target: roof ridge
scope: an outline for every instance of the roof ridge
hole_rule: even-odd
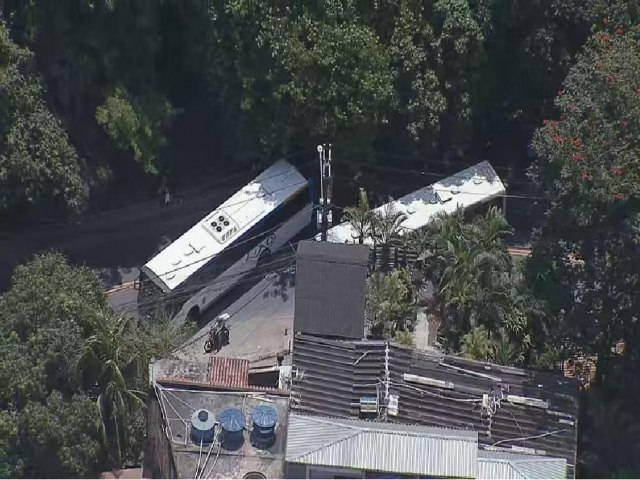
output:
[[[424,425],[408,424],[409,423],[384,422],[362,419],[309,415],[300,413],[292,412],[291,415],[302,417],[315,421],[339,427],[345,427],[358,430],[362,433],[382,433],[408,435],[418,437],[460,438],[472,440],[473,433],[478,433],[474,430],[446,428],[447,427],[433,427]],[[357,425],[357,422],[370,423],[372,426],[365,426]],[[375,424],[382,424],[391,428],[376,427]],[[415,431],[408,430],[401,428],[404,427],[412,427]],[[449,436],[446,432],[452,432]],[[418,431],[423,428],[425,431]],[[460,432],[459,436],[456,432]]]

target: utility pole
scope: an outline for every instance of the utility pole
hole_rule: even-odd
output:
[[[319,222],[321,226],[321,241],[327,241],[327,231],[332,219],[330,209],[332,189],[331,155],[331,144],[327,145],[318,145],[317,150],[319,155],[320,177],[322,195],[320,199],[320,203],[322,208],[321,214],[321,218]]]

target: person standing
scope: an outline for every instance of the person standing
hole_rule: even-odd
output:
[[[171,198],[170,195],[168,188],[165,187],[164,192],[164,201],[163,203],[165,208],[167,208],[169,206]]]

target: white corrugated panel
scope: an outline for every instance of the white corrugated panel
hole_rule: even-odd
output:
[[[522,479],[566,479],[567,466],[566,459],[506,452],[502,451],[481,451],[478,455],[478,480],[512,479],[517,480]]]
[[[475,478],[477,470],[477,436],[476,432],[439,429],[424,427],[396,425],[371,422],[343,421],[339,419],[331,419],[291,414],[289,420],[286,454],[287,462],[389,472],[401,474]]]
[[[406,214],[408,218],[402,223],[402,227],[409,230],[420,229],[426,225],[439,213],[452,213],[458,208],[469,208],[489,201],[505,193],[505,186],[489,162],[483,161],[456,174],[414,192],[392,202],[395,210]],[[348,221],[335,226],[327,231],[327,240],[336,243],[357,243],[357,235]],[[375,209],[380,212],[384,211],[384,205]],[[442,202],[435,200],[435,193],[439,196]],[[371,239],[367,238],[364,243],[371,244]],[[319,235],[315,238],[320,239]]]

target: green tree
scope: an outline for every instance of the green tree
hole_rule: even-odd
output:
[[[640,43],[637,30],[626,32],[622,26],[612,32],[602,31],[594,35],[565,80],[564,87],[556,102],[560,114],[558,120],[549,121],[535,133],[534,143],[538,158],[532,173],[549,204],[544,223],[537,235],[527,276],[536,295],[546,303],[547,321],[540,326],[545,341],[567,351],[581,351],[597,354],[603,368],[611,355],[611,346],[622,338],[631,350],[640,345],[635,322],[640,300],[637,281],[640,216],[639,202],[640,114],[640,86],[637,73],[640,69]]]
[[[19,478],[23,476],[24,462],[20,455],[18,443],[18,416],[13,412],[0,410],[0,478]]]
[[[402,332],[410,333],[414,331],[417,312],[410,280],[410,272],[400,269],[386,274],[375,273],[367,279],[366,302],[366,317],[370,326],[371,335],[375,337],[388,338],[399,337],[405,344],[408,336]]]
[[[358,243],[363,244],[365,238],[370,235],[371,227],[372,227],[373,213],[369,204],[367,193],[364,189],[360,188],[359,195],[358,204],[344,209],[344,215],[343,220],[348,221],[358,236]]]
[[[43,405],[37,402],[29,403],[19,417],[20,454],[28,467],[25,472],[27,477],[36,478],[56,477],[61,478],[95,477],[99,471],[101,448],[99,438],[97,409],[94,403],[86,397],[76,396],[65,400],[59,392],[54,391]]]
[[[407,218],[406,214],[397,210],[390,198],[390,201],[383,206],[381,210],[373,210],[370,222],[370,234],[375,246],[380,246],[381,250],[381,263],[383,271],[387,271],[389,267],[391,250],[392,246],[397,246],[401,244],[400,237],[402,230],[402,224]]]
[[[164,132],[174,114],[173,108],[164,98],[156,96],[149,96],[141,102],[134,102],[125,89],[117,87],[96,110],[95,117],[98,124],[104,129],[107,134],[122,150],[131,152],[136,161],[140,163],[146,173],[158,173],[158,162],[160,153],[167,142]]]
[[[469,139],[476,84],[484,62],[483,34],[468,0],[440,0],[433,2],[402,0],[399,4],[395,26],[389,45],[396,89],[400,100],[397,105],[398,111],[403,119],[411,138],[415,141],[421,141],[431,148],[438,145],[442,128],[447,143],[459,146]]]
[[[53,213],[79,210],[84,201],[82,173],[77,154],[62,126],[49,109],[45,101],[45,94],[38,77],[33,72],[32,54],[27,50],[19,47],[10,39],[8,27],[0,20],[0,117],[0,214],[16,216],[18,212],[29,212],[37,208]]]
[[[483,216],[467,222],[461,209],[450,215],[440,215],[422,232],[412,233],[407,241],[418,254],[426,279],[432,282],[435,288],[434,298],[430,306],[441,331],[440,335],[446,347],[455,351],[461,348],[467,352],[483,352],[490,358],[495,358],[496,346],[506,347],[510,341],[523,352],[529,347],[529,295],[512,263],[504,242],[505,237],[511,233],[511,229],[497,209],[492,208]],[[476,347],[485,334],[489,343],[484,348]]]
[[[638,393],[638,350],[640,339],[637,324],[637,313],[640,306],[640,286],[637,273],[640,269],[640,190],[638,186],[640,149],[640,50],[639,27],[628,30],[623,26],[614,24],[592,36],[570,71],[556,100],[557,119],[548,121],[536,131],[533,143],[538,156],[531,173],[546,198],[548,206],[543,223],[534,240],[532,256],[527,266],[527,278],[532,290],[541,302],[545,314],[536,324],[535,342],[565,357],[580,353],[597,356],[596,380],[587,393],[579,440],[582,452],[580,465],[581,475],[592,477],[607,476],[617,472],[637,476],[640,469],[634,451],[640,419],[634,406]],[[616,355],[611,348],[620,340],[624,340],[624,352]],[[611,449],[612,442],[621,448]]]
[[[124,455],[128,448],[127,427],[128,418],[134,410],[144,405],[144,393],[133,388],[136,377],[136,369],[147,365],[139,366],[137,357],[133,356],[131,350],[127,351],[126,345],[123,341],[132,320],[120,317],[117,321],[102,319],[93,324],[93,334],[86,339],[77,362],[78,374],[87,389],[94,387],[97,393],[96,403],[101,419],[100,429],[103,440],[115,467],[121,466]]]
[[[41,401],[54,389],[66,395],[76,391],[77,384],[73,372],[73,363],[85,337],[90,333],[92,324],[105,316],[107,309],[100,282],[94,272],[86,268],[74,268],[69,266],[62,255],[56,254],[38,255],[28,264],[17,267],[13,275],[11,289],[0,297],[0,337],[5,347],[3,357],[10,361],[0,363],[0,407],[11,405],[15,408],[21,408],[27,400]],[[22,375],[14,375],[17,367]]]
[[[213,34],[211,49],[233,49],[235,56],[230,62],[214,61],[212,82],[236,81],[241,89],[227,93],[227,101],[237,102],[246,115],[258,136],[262,150],[268,154],[287,150],[293,147],[330,139],[343,145],[343,152],[350,146],[356,150],[368,148],[378,128],[386,118],[393,96],[393,86],[387,50],[370,28],[334,10],[330,1],[323,9],[297,3],[288,8],[247,0],[235,0],[215,13],[216,24],[226,29]]]

